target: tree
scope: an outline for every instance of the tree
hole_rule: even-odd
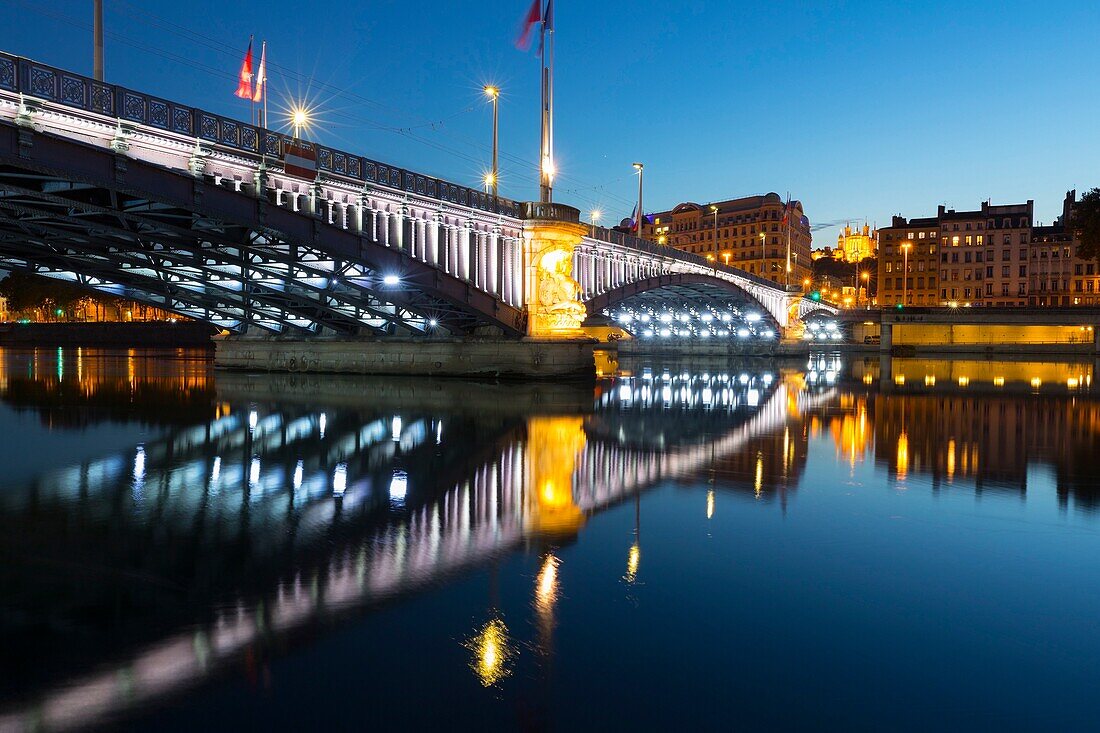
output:
[[[1071,216],[1070,226],[1078,240],[1077,256],[1083,259],[1100,261],[1100,188],[1094,188],[1082,196],[1080,201],[1074,204]]]

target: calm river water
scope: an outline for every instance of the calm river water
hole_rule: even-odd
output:
[[[203,353],[79,350],[0,351],[0,732],[117,727],[132,730],[578,730],[823,729],[924,731],[937,729],[1078,730],[1100,727],[1094,694],[1100,666],[1100,408],[1093,362],[867,360],[822,354],[796,363],[609,363],[596,387],[213,372]]]

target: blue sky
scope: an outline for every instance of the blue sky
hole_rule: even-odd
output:
[[[775,190],[801,199],[812,222],[864,219],[886,225],[891,214],[930,215],[940,203],[961,208],[1035,198],[1039,221],[1052,221],[1066,189],[1099,186],[1100,137],[1095,131],[1100,95],[1093,73],[1100,60],[1100,13],[1086,3],[1053,5],[1033,2],[792,2],[557,0],[556,155],[559,173],[554,200],[607,212],[604,222],[629,214],[637,189],[630,162],[646,162],[646,210]],[[489,162],[490,111],[479,90],[487,81],[501,85],[502,194],[518,199],[537,197],[538,60],[511,45],[528,0],[465,1],[377,0],[341,4],[238,0],[106,0],[107,80],[226,114],[248,117],[248,105],[233,97],[234,79],[250,33],[269,42],[272,111],[286,98],[312,98],[322,121],[314,135],[325,143],[475,186]],[[0,24],[9,31],[0,48],[91,74],[91,0],[10,0],[0,6]],[[831,244],[834,228],[817,232],[815,245]]]

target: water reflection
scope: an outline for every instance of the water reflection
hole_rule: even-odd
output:
[[[529,598],[540,657],[551,658],[561,599],[560,554],[600,511],[631,501],[635,533],[616,550],[621,581],[633,586],[642,579],[641,494],[664,483],[695,489],[707,520],[715,520],[722,493],[788,512],[794,492],[804,490],[812,446],[849,474],[872,459],[886,486],[905,487],[926,479],[932,490],[955,485],[1025,492],[1036,464],[1052,467],[1060,504],[1093,511],[1100,496],[1090,468],[1100,430],[1100,404],[1090,401],[1092,364],[851,362],[823,353],[799,364],[619,364],[620,375],[590,387],[496,385],[424,380],[213,374],[200,358],[80,351],[0,353],[0,398],[9,409],[36,412],[51,431],[84,431],[106,420],[156,423],[161,433],[81,462],[55,457],[28,482],[3,484],[0,513],[12,591],[2,635],[18,659],[30,659],[49,637],[52,650],[26,682],[4,688],[1,730],[65,729],[97,723],[179,692],[246,658],[263,657],[306,631],[440,585],[474,568],[493,567],[511,553],[535,551],[540,559]],[[499,688],[525,654],[495,601],[464,643],[479,684]],[[1046,387],[1036,398],[1033,379]]]

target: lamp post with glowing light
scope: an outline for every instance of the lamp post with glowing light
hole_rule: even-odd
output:
[[[592,237],[595,238],[596,236],[596,231],[599,221],[602,216],[602,211],[598,209],[595,209],[590,212],[590,219],[592,227]]]
[[[866,309],[870,311],[869,282],[869,272],[863,271],[860,276],[863,282],[863,290],[866,303]],[[858,292],[857,294],[857,307],[858,305]]]
[[[638,193],[637,216],[637,236],[641,239],[642,231],[643,207],[643,171],[644,167],[643,163],[638,162],[634,162],[633,167],[638,173]]]
[[[485,93],[492,102],[493,111],[492,126],[492,158],[491,171],[486,180],[489,188],[488,192],[495,198],[498,194],[498,180],[499,176],[498,163],[498,104],[500,91],[498,87],[492,85],[488,85],[483,88]]]
[[[719,251],[718,246],[718,213],[719,209],[717,205],[711,205],[710,209],[713,214],[714,220],[713,230],[714,246],[713,245],[714,253],[714,271],[717,272],[717,264]]]
[[[300,139],[301,129],[309,126],[309,114],[308,110],[302,107],[295,107],[291,113],[291,119],[294,131],[294,139]]]
[[[903,269],[902,278],[903,284],[902,303],[907,305],[908,264],[907,264],[909,251],[912,245],[907,242],[901,244],[901,248],[903,253]]]
[[[758,273],[763,278],[763,273],[765,258],[766,237],[766,233],[763,231],[760,232],[761,250],[761,262],[760,260],[761,267]]]

